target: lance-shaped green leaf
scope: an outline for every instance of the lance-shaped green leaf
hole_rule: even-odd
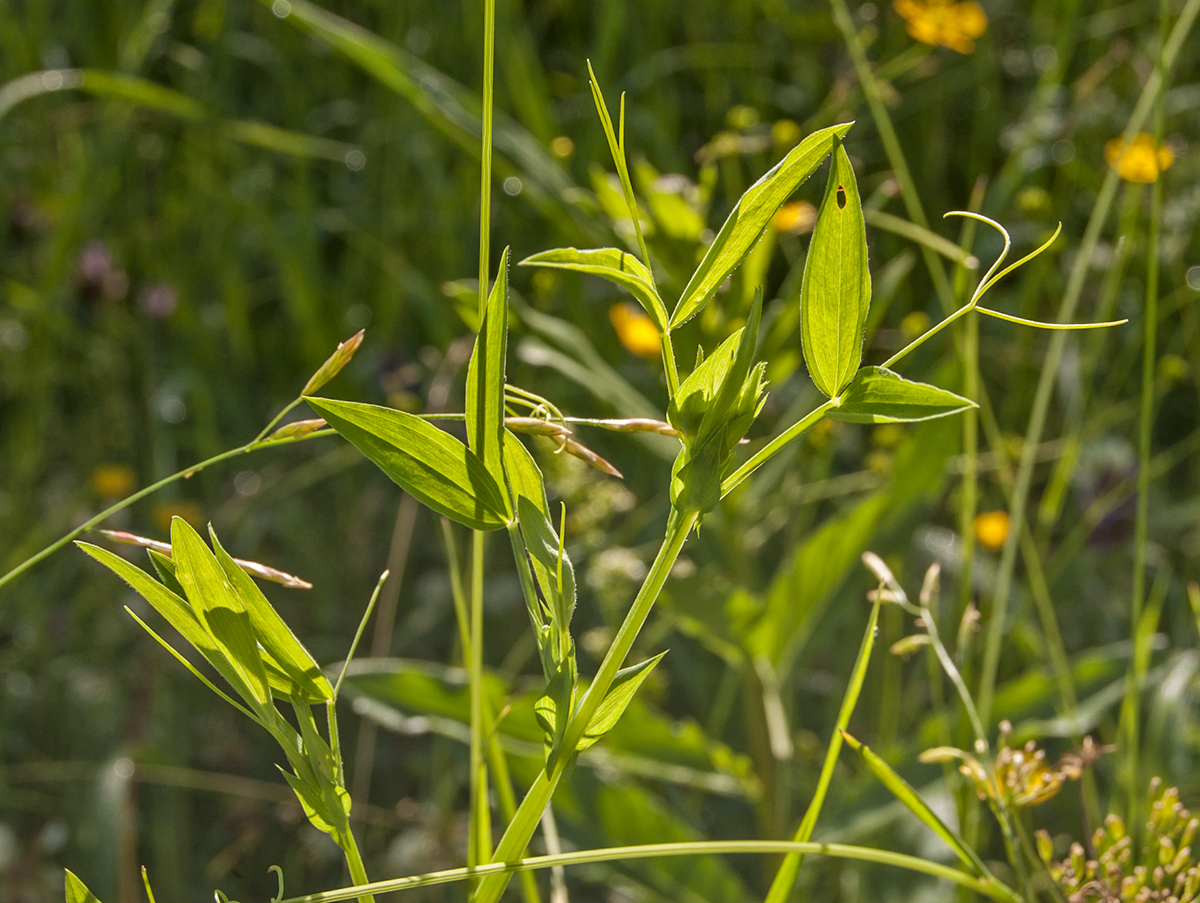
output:
[[[506,428],[504,435],[503,457],[505,471],[510,491],[515,501],[524,498],[533,503],[542,514],[549,516],[549,508],[546,496],[543,476],[532,456],[517,436]]]
[[[65,870],[65,903],[101,903],[98,899],[76,875],[69,870]]]
[[[504,426],[504,395],[508,323],[508,268],[509,248],[502,253],[496,279],[488,298],[468,368],[465,405],[468,442],[470,449],[483,463],[497,484],[502,486],[504,481],[502,458]]]
[[[250,576],[242,570],[220,544],[215,532],[210,526],[210,535],[215,555],[225,575],[247,609],[255,636],[268,658],[264,661],[272,688],[287,696],[314,703],[332,701],[334,697],[331,685],[313,658],[274,609]]]
[[[628,291],[639,303],[661,332],[668,330],[668,320],[665,305],[658,293],[651,272],[635,256],[615,248],[580,250],[573,248],[560,248],[539,253],[522,260],[520,266],[534,266],[561,269],[601,277]]]
[[[880,367],[863,367],[842,394],[840,406],[831,408],[828,414],[832,419],[860,423],[888,423],[921,421],[954,414],[977,406],[971,400],[932,385],[908,380],[893,371]]]
[[[977,875],[989,875],[988,870],[973,849],[954,831],[941,820],[908,783],[869,748],[843,730],[841,734],[846,743],[859,754],[867,768],[897,799],[945,842],[968,868]]]
[[[564,632],[572,617],[576,602],[576,589],[574,568],[563,547],[561,539],[546,515],[529,499],[522,497],[518,503],[518,518],[523,540],[534,564],[534,570],[543,594],[550,606],[552,624]]]
[[[407,492],[434,510],[470,528],[488,530],[503,526],[507,517],[507,507],[499,487],[481,460],[458,440],[429,423],[411,414],[378,406],[320,398],[307,398],[308,403],[341,434]]]
[[[817,388],[828,397],[835,397],[850,383],[860,363],[871,290],[864,220],[854,172],[841,141],[835,139],[832,163],[824,199],[815,225],[806,260],[801,292],[802,340],[803,353],[812,379]]]
[[[614,727],[634,697],[637,691],[666,653],[664,652],[646,661],[618,671],[606,696],[597,709],[577,747],[578,751],[585,750],[594,744]]]
[[[183,588],[194,612],[241,681],[245,689],[240,691],[251,706],[260,709],[269,706],[271,697],[265,666],[260,657],[256,639],[246,607],[226,576],[216,558],[196,531],[181,518],[174,517],[171,526],[171,543],[177,579]]]
[[[800,184],[810,176],[832,150],[834,139],[845,135],[853,123],[844,123],[820,130],[807,137],[742,195],[703,258],[685,289],[670,319],[670,328],[675,328],[699,312],[733,270],[742,262],[759,238],[774,214]]]
[[[673,467],[671,497],[677,509],[705,512],[715,506],[720,496],[720,483],[733,451],[759,412],[763,401],[763,364],[751,369],[761,315],[762,298],[760,291],[755,297],[747,325],[726,339],[713,354],[702,360],[680,387],[668,410],[668,420],[679,432],[684,445]]]
[[[169,584],[178,587],[178,594],[154,579],[148,574],[110,551],[88,543],[77,542],[78,547],[114,572],[158,611],[170,625],[208,661],[239,695],[248,698],[251,692],[240,674],[227,659],[185,598],[183,589],[175,578],[175,566],[171,559],[164,555],[153,559],[156,567],[165,569],[164,580],[170,576]],[[161,555],[151,550],[151,556]]]

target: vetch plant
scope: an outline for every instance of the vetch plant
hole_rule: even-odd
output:
[[[131,585],[212,666],[231,693],[211,681],[145,623],[146,630],[221,698],[274,736],[289,766],[285,776],[312,823],[332,837],[344,853],[354,887],[301,898],[317,903],[454,880],[471,880],[476,903],[497,903],[515,871],[573,863],[707,852],[786,853],[767,899],[781,903],[792,891],[803,855],[818,854],[887,863],[932,874],[1009,903],[1020,898],[871,750],[846,733],[869,663],[881,603],[894,602],[922,620],[924,640],[959,693],[976,735],[973,760],[991,782],[997,767],[971,696],[940,639],[927,603],[937,578],[931,574],[919,605],[912,605],[881,560],[867,559],[880,584],[815,795],[792,841],[666,844],[525,858],[530,841],[576,757],[611,732],[665,653],[625,665],[686,542],[721,500],[822,419],[871,424],[918,422],[974,409],[974,401],[937,386],[908,379],[893,368],[957,319],[977,314],[1046,329],[1082,329],[1119,323],[1058,324],[1028,320],[979,305],[997,281],[1043,252],[1058,235],[1007,268],[1009,236],[999,224],[975,212],[954,212],[997,228],[1005,247],[966,302],[878,366],[862,364],[872,291],[863,207],[845,140],[852,123],[830,126],[806,137],[742,194],[672,305],[663,297],[643,230],[626,156],[624,96],[615,123],[593,72],[591,88],[632,226],[632,248],[561,248],[534,254],[520,263],[605,278],[634,297],[655,329],[668,392],[664,419],[579,420],[565,416],[551,401],[506,379],[510,322],[509,248],[500,255],[493,280],[489,252],[495,2],[486,1],[478,329],[468,366],[461,414],[440,417],[316,395],[347,362],[362,339],[361,333],[339,347],[301,393],[254,441],[187,471],[260,447],[338,433],[420,504],[473,532],[468,588],[454,584],[470,686],[470,821],[467,868],[370,884],[353,832],[335,708],[342,678],[332,684],[238,562],[226,553],[210,528],[211,546],[180,518],[172,521],[170,546],[148,544],[155,576],[98,547],[81,542],[82,549]],[[551,510],[541,470],[519,435],[544,434],[601,469],[616,470],[574,437],[572,424],[674,436],[679,444],[669,478],[670,509],[658,552],[591,680],[580,674],[571,622],[576,604],[575,567],[566,551],[565,510]],[[763,293],[754,294],[746,322],[685,370],[675,356],[673,334],[705,309],[734,271],[743,265],[778,212],[827,158],[832,162],[803,271],[797,344],[823,402],[739,463],[738,451],[766,401],[766,361],[757,360]],[[497,719],[483,691],[484,544],[487,534],[503,529],[508,538],[545,683],[535,708],[544,743],[544,763],[495,844],[489,782],[508,781],[490,761]],[[881,850],[810,842],[844,740],[872,771],[956,852],[961,870]],[[1024,890],[1028,886],[1007,798],[990,799]],[[274,427],[302,402],[321,418]],[[133,495],[86,524],[83,530],[170,480]],[[1,584],[78,534],[78,530],[1,579]],[[464,422],[466,442],[439,425],[448,419]],[[67,901],[82,900],[79,882],[70,876]],[[313,712],[324,705],[324,733]],[[297,728],[279,709],[290,707]]]

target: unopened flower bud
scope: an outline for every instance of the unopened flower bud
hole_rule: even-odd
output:
[[[294,421],[284,425],[275,430],[267,439],[272,440],[290,438],[298,438],[307,436],[324,428],[328,425],[323,418]]]
[[[566,438],[563,449],[568,453],[584,461],[594,468],[617,478],[623,479],[621,472],[605,459],[573,438]]]
[[[571,431],[561,423],[534,417],[514,417],[505,417],[505,426],[514,432],[533,435],[545,436],[561,440],[571,435]]]
[[[361,330],[353,336],[339,344],[333,353],[312,376],[302,391],[301,395],[308,395],[317,390],[327,383],[342,370],[351,359],[361,344],[363,339],[365,330]]]

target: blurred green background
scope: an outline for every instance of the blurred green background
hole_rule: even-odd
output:
[[[249,0],[10,0],[0,4],[0,564],[5,571],[121,496],[254,436],[340,341],[365,326],[365,345],[328,393],[416,410],[459,409],[478,258],[478,87],[481,81],[482,3]],[[824,424],[704,522],[640,645],[670,652],[639,704],[555,803],[565,847],[687,839],[789,836],[809,798],[865,621],[863,549],[883,554],[912,593],[932,560],[945,568],[941,611],[969,681],[976,680],[984,635],[957,628],[969,603],[989,613],[1005,519],[964,520],[962,418],[906,427]],[[613,108],[626,92],[628,147],[664,294],[674,297],[736,198],[809,130],[854,118],[847,141],[866,204],[875,290],[866,361],[877,364],[944,313],[941,299],[831,9],[811,0],[499,1],[493,254],[628,242],[631,234],[585,77],[589,58]],[[307,824],[274,766],[274,750],[140,632],[121,605],[139,606],[119,582],[68,548],[0,590],[0,903],[61,899],[61,867],[71,866],[106,903],[140,900],[137,866],[147,865],[159,900],[268,899],[280,864],[293,894],[343,883],[336,847]],[[108,525],[163,539],[171,514],[214,524],[231,552],[303,575],[315,588],[267,592],[320,661],[340,662],[379,572],[399,571],[367,636],[370,655],[342,717],[370,873],[376,879],[460,864],[465,850],[465,692],[439,525],[338,439],[323,439],[222,463],[125,510]],[[1148,0],[983,0],[987,27],[974,43],[943,30],[943,47],[919,41],[924,2],[850,4],[931,229],[950,245],[936,267],[960,297],[1001,248],[984,226],[968,249],[983,266],[961,266],[961,224],[940,214],[972,206],[1004,222],[1022,254],[1064,227],[1052,250],[994,290],[991,307],[1052,321],[1107,170],[1105,145],[1121,134],[1157,58],[1159,4]],[[1087,271],[1077,319],[1130,318],[1128,326],[1071,337],[1059,366],[1030,499],[1030,538],[1016,571],[994,712],[1058,755],[1085,733],[1114,743],[1130,650],[1136,444],[1150,187],[1123,180]],[[1149,158],[1165,184],[1148,555],[1151,603],[1162,602],[1144,693],[1140,771],[1181,785],[1184,802],[1200,803],[1197,632],[1185,585],[1199,578],[1200,376],[1200,36],[1186,40],[1166,95],[1165,148]],[[610,285],[517,269],[509,378],[577,416],[661,416],[666,394],[659,363],[640,357]],[[672,444],[586,430],[579,436],[626,475],[622,483],[540,448],[553,493],[568,502],[568,546],[582,577],[577,629],[584,670],[593,669],[650,559],[665,511]],[[794,203],[708,310],[676,338],[682,362],[741,324],[755,284],[764,283],[771,398],[752,438],[767,437],[818,403],[802,363],[796,313],[811,207]],[[916,753],[962,731],[961,717],[944,709],[923,657],[886,654],[909,628],[889,609],[853,730],[951,813],[970,794]],[[983,387],[977,510],[1004,511],[1050,334],[988,320],[979,323]],[[579,868],[567,876],[575,900],[722,901],[761,898],[774,863],[749,857]],[[489,557],[487,662],[517,712],[506,730],[518,785],[540,756],[537,729],[521,719],[538,671],[508,551],[495,541]],[[846,758],[816,836],[947,857],[855,762]],[[800,885],[818,900],[944,900],[945,887],[876,867],[808,860]],[[905,373],[962,390],[958,331],[906,360]],[[1083,836],[1075,789],[1032,813],[1032,826]],[[1116,791],[1115,756],[1095,768],[1100,803]],[[1039,599],[1053,611],[1069,667],[1054,671],[1055,641]],[[413,899],[461,899],[462,888],[431,888]],[[795,200],[819,204],[822,173]]]

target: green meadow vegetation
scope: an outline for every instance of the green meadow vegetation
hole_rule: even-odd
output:
[[[572,0],[371,3],[358,0],[10,0],[0,3],[0,876],[0,903],[441,901],[997,901],[1001,903],[1191,903],[1200,899],[1199,818],[1200,560],[1200,0],[714,0],[586,4]]]

